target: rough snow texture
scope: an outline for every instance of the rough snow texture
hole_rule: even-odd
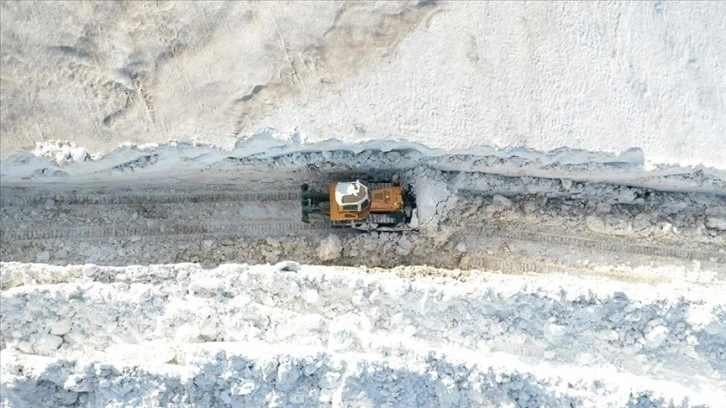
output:
[[[4,406],[532,406],[721,406],[726,399],[726,150],[722,148],[726,125],[726,9],[720,3],[631,3],[293,2],[85,2],[1,2],[0,7],[0,137],[1,224],[0,403]],[[417,194],[416,233],[330,234],[323,221],[304,231],[299,218],[299,185],[362,175],[386,177],[397,172]],[[334,267],[302,266],[320,261]]]
[[[704,285],[681,282],[662,284],[639,284],[553,274],[549,276],[517,276],[477,273],[468,284],[444,278],[403,279],[389,273],[367,274],[360,270],[304,266],[294,273],[286,270],[290,265],[265,266],[227,265],[209,271],[190,264],[113,268],[90,265],[58,267],[3,262],[2,273],[23,274],[26,282],[2,291],[2,396],[8,406],[79,404],[97,406],[157,405],[196,406],[226,405],[443,406],[455,407],[490,405],[529,406],[717,405],[726,398],[726,306],[723,282]],[[36,287],[31,280],[40,274],[48,284]]]
[[[331,261],[340,258],[343,249],[341,239],[337,236],[332,234],[327,237],[321,241],[318,247],[318,256],[321,261]]]
[[[95,153],[108,151],[122,143],[162,143],[172,140],[193,140],[231,148],[237,136],[253,134],[270,125],[286,133],[297,128],[303,141],[313,142],[337,138],[349,143],[373,139],[407,140],[441,148],[466,149],[476,145],[521,146],[542,150],[567,147],[609,152],[641,147],[650,162],[726,167],[726,151],[721,148],[726,128],[726,30],[726,9],[718,2],[683,3],[675,2],[555,3],[457,2],[209,2],[55,2],[41,7],[26,1],[2,3],[0,30],[2,68],[0,114],[2,158],[46,140],[71,140]]]
[[[659,176],[640,183],[679,185],[706,191],[688,193],[651,190],[622,185],[536,177],[505,177],[476,171],[493,159],[476,157],[422,158],[417,152],[331,151],[223,161],[198,173],[199,178],[157,175],[153,181],[148,179],[151,169],[141,166],[134,170],[124,169],[106,176],[99,185],[76,174],[6,185],[1,189],[2,260],[27,262],[116,265],[194,262],[213,267],[225,262],[274,263],[286,259],[306,263],[328,262],[340,265],[382,267],[425,264],[445,268],[483,267],[516,270],[524,262],[535,262],[543,273],[550,266],[579,264],[580,269],[648,266],[657,265],[693,272],[698,277],[709,271],[724,275],[726,259],[726,236],[719,221],[726,218],[726,199],[721,181],[696,175]],[[417,230],[401,234],[356,234],[338,229],[339,238],[330,238],[326,214],[312,214],[310,225],[300,221],[300,183],[310,183],[315,189],[327,189],[328,181],[363,174],[372,169],[396,172],[417,197]],[[581,176],[618,177],[619,166],[588,164]],[[54,185],[46,182],[54,178],[64,180]],[[498,266],[480,264],[497,260]],[[75,167],[83,172],[84,161]],[[432,168],[427,162],[447,170]],[[576,169],[566,173],[576,177]]]
[[[420,406],[607,406],[712,405],[724,399],[726,354],[724,298],[726,251],[724,179],[714,169],[674,168],[643,169],[637,150],[615,156],[563,149],[556,152],[490,151],[488,155],[426,155],[408,145],[377,144],[385,149],[346,148],[329,150],[274,144],[276,139],[264,136],[241,142],[233,153],[189,144],[122,148],[96,160],[64,143],[14,158],[3,166],[1,260],[1,269],[0,362],[3,404],[14,407],[40,405],[169,405],[180,406],[247,405]],[[340,232],[336,240],[318,219],[309,231],[300,232],[299,186],[303,182],[326,186],[332,178],[359,174],[398,173],[417,195],[419,231],[402,234]],[[303,266],[285,259],[319,263],[321,255],[330,264],[367,266],[363,270]],[[234,262],[271,263],[271,267],[238,265]],[[221,267],[210,271],[183,261]],[[617,180],[661,190],[615,184]],[[416,264],[387,271],[373,268]],[[483,274],[476,270],[501,271],[503,275]],[[441,271],[421,264],[449,267]]]
[[[457,151],[431,148],[417,143],[376,140],[353,144],[332,140],[316,143],[301,143],[299,132],[281,133],[273,129],[266,129],[252,136],[237,138],[234,148],[228,150],[209,145],[185,142],[139,145],[128,143],[111,151],[92,155],[72,142],[52,141],[37,144],[33,151],[17,153],[0,163],[0,180],[6,185],[101,183],[152,180],[164,184],[172,184],[184,179],[217,183],[237,181],[237,172],[258,172],[264,167],[269,174],[259,176],[259,180],[274,180],[280,171],[304,171],[308,177],[335,172],[356,172],[359,176],[368,177],[381,172],[403,171],[422,166],[450,172],[476,172],[518,177],[526,176],[621,184],[664,190],[726,192],[726,171],[702,166],[647,165],[641,149],[628,149],[617,154],[612,153],[563,148],[546,152],[525,148],[498,149],[490,147],[480,147]]]

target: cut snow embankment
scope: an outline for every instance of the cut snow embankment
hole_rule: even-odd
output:
[[[234,181],[236,172],[248,165],[269,166],[269,172],[314,169],[322,174],[327,169],[340,170],[341,166],[360,171],[408,170],[421,165],[444,171],[482,172],[515,177],[537,177],[621,184],[667,190],[726,193],[726,170],[702,166],[654,165],[648,163],[639,148],[632,148],[616,154],[565,148],[544,152],[526,148],[501,149],[488,146],[480,146],[460,151],[436,149],[418,143],[403,141],[375,140],[359,143],[345,143],[335,139],[314,143],[305,143],[297,133],[281,134],[272,129],[251,136],[239,138],[231,151],[211,145],[179,141],[162,144],[133,145],[125,144],[110,152],[93,156],[70,142],[55,141],[38,144],[32,152],[18,153],[0,163],[0,180],[5,184],[60,183],[99,183],[153,180],[170,182],[213,181]]]
[[[713,404],[726,399],[726,306],[724,282],[716,281],[706,285],[682,281],[650,285],[568,275],[527,276],[474,273],[466,282],[422,276],[438,274],[424,267],[401,268],[393,273],[284,263],[272,266],[225,265],[208,271],[192,264],[118,267],[78,266],[57,267],[35,264],[2,263],[2,352],[3,400],[12,407],[44,402],[113,405],[321,404],[331,402],[335,405],[446,406],[510,405],[529,406],[607,406],[631,403],[680,404]],[[413,282],[396,274],[419,276]]]

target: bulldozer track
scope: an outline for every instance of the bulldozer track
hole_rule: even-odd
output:
[[[330,226],[326,223],[318,223],[306,224],[296,220],[292,221],[252,221],[236,224],[231,223],[163,225],[155,226],[107,226],[85,227],[51,228],[3,231],[2,241],[7,242],[39,241],[46,240],[84,240],[104,238],[112,238],[176,236],[224,236],[257,237],[278,236],[293,233],[302,233],[328,230]]]
[[[96,193],[86,192],[79,193],[73,192],[51,193],[44,195],[11,194],[5,191],[0,200],[0,207],[15,207],[47,205],[49,200],[53,201],[51,205],[98,205],[121,204],[157,204],[229,202],[259,202],[282,201],[300,201],[300,190],[296,190],[267,192],[219,192],[197,193],[191,192],[128,194],[120,195],[116,194],[112,195],[101,192]]]
[[[608,236],[589,238],[547,232],[523,228],[501,229],[486,227],[476,227],[476,232],[482,237],[501,238],[520,241],[535,242],[539,244],[570,246],[597,252],[605,252],[663,257],[714,262],[726,264],[726,253],[715,251],[668,246],[646,245],[635,242],[631,239],[623,240]]]

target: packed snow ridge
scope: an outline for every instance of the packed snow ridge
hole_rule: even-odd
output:
[[[710,405],[726,400],[726,302],[723,281],[701,284],[679,281],[652,285],[569,275],[525,276],[477,273],[466,282],[444,277],[406,279],[404,269],[377,272],[351,268],[309,266],[286,262],[273,265],[225,265],[209,270],[193,264],[160,265],[145,267],[54,266],[12,263],[2,263],[2,396],[6,406],[32,406],[42,401],[50,405],[119,406],[260,406],[264,405],[301,406],[615,406]]]
[[[726,194],[726,170],[719,168],[700,166],[683,166],[650,163],[639,148],[629,148],[618,153],[582,150],[564,147],[546,152],[522,147],[502,148],[481,145],[462,150],[448,150],[432,148],[417,142],[383,140],[348,143],[333,139],[310,143],[295,131],[287,133],[268,128],[249,136],[238,137],[233,149],[224,149],[214,145],[177,141],[139,145],[126,143],[108,152],[92,155],[84,148],[68,141],[52,141],[37,143],[34,150],[15,154],[0,163],[0,179],[4,184],[63,183],[77,183],[146,180],[150,177],[168,178],[185,176],[199,179],[213,174],[218,178],[226,172],[227,179],[231,168],[267,163],[272,166],[271,171],[299,166],[320,166],[345,155],[345,163],[361,171],[388,169],[403,170],[424,166],[446,171],[472,171],[516,177],[538,177],[630,185],[650,188],[683,191],[706,191]],[[384,153],[385,161],[379,161],[380,153]]]

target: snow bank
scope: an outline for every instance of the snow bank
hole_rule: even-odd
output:
[[[38,145],[33,152],[18,153],[0,163],[0,180],[4,183],[77,183],[146,180],[152,178],[158,182],[172,182],[183,176],[190,180],[206,179],[221,182],[234,180],[234,169],[267,166],[269,171],[289,171],[314,168],[320,173],[345,169],[360,171],[399,171],[420,167],[429,167],[445,171],[464,172],[482,172],[517,177],[538,177],[624,184],[655,189],[722,192],[726,191],[726,171],[708,167],[654,166],[647,164],[640,149],[628,149],[618,154],[563,148],[545,152],[524,148],[500,149],[488,146],[473,147],[463,150],[434,149],[418,143],[384,140],[375,140],[359,143],[346,143],[334,140],[307,144],[298,133],[280,133],[271,128],[251,136],[239,138],[234,149],[228,150],[216,146],[179,141],[162,144],[137,145],[125,144],[110,152],[92,156],[70,142],[53,141]]]
[[[3,262],[2,364],[4,401],[14,407],[44,401],[119,405],[318,404],[332,402],[334,406],[383,405],[400,406],[559,405],[607,406],[648,401],[665,404],[709,404],[726,398],[723,390],[726,385],[726,302],[721,295],[726,288],[720,280],[704,285],[679,281],[652,285],[559,275],[525,276],[479,273],[462,283],[446,278],[402,279],[391,273],[367,273],[358,269],[309,266],[296,267],[227,265],[209,271],[192,264],[158,265],[149,267],[47,266]]]

